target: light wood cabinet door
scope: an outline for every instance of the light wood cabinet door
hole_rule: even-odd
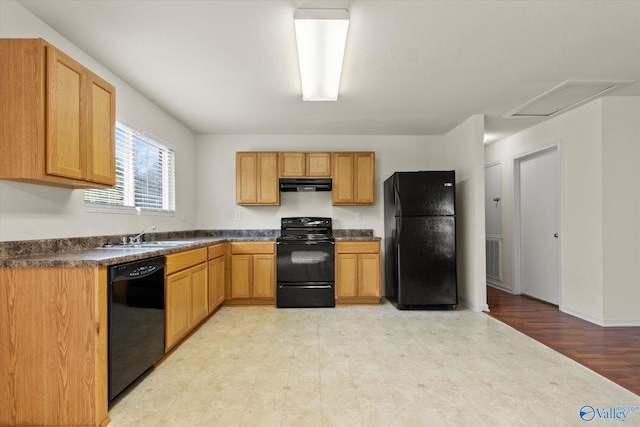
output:
[[[217,279],[217,306],[221,305],[225,300],[226,296],[225,294],[226,284],[226,269],[227,263],[225,257],[218,258]]]
[[[358,254],[358,296],[367,297],[380,297],[380,254]]]
[[[306,177],[331,177],[331,154],[327,152],[310,152],[306,154]]]
[[[275,297],[275,255],[253,255],[253,297],[260,298],[266,298]]]
[[[279,152],[279,159],[280,177],[305,177],[306,159],[305,153],[299,152]]]
[[[354,199],[354,189],[353,185],[354,179],[354,172],[353,153],[339,153],[333,153],[332,158],[333,176],[332,181],[332,199],[334,205],[347,204],[352,204]]]
[[[372,205],[375,201],[375,156],[373,152],[367,153],[354,153],[354,165],[355,169],[354,174],[354,204],[367,205]]]
[[[228,274],[227,268],[228,264],[227,259],[230,245],[226,243],[209,246],[208,248],[209,266],[209,312],[211,312],[224,302],[226,295],[227,280]]]
[[[238,152],[236,155],[236,203],[240,205],[245,204],[255,204],[257,201],[257,153],[243,152]]]
[[[209,311],[208,308],[208,283],[207,264],[203,263],[189,269],[191,277],[191,290],[190,288],[191,309],[189,323],[189,328],[193,327],[206,317]]]
[[[112,186],[116,184],[115,149],[115,105],[115,89],[108,83],[93,73],[87,72],[87,79],[88,92],[87,133],[87,180]]]
[[[190,304],[191,294],[190,290],[191,286],[191,276],[190,271],[186,270],[167,276],[166,280],[165,311],[166,319],[165,346],[168,350],[189,331],[190,325]]]
[[[208,284],[208,311],[211,312],[217,308],[218,304],[218,282],[217,284],[218,276],[218,266],[219,268],[218,258],[208,261],[208,273],[209,277]]]
[[[278,178],[277,157],[277,153],[273,152],[274,153],[257,153],[257,163],[258,167],[257,174],[257,187],[258,191],[257,198],[257,203],[267,205],[278,205],[280,202],[280,195]]]
[[[358,296],[358,258],[356,254],[338,254],[336,257],[336,298],[353,297]]]
[[[83,66],[55,48],[47,46],[47,77],[48,96],[47,101],[47,119],[46,170],[48,174],[81,180],[86,178],[86,127],[87,123],[84,105],[86,94],[86,74]]]
[[[106,267],[92,268],[0,268],[0,367],[0,378],[3,384],[0,388],[0,426],[28,425],[57,426],[95,426],[108,424],[107,323],[108,288]]]
[[[223,255],[209,261],[208,266],[209,281],[208,285],[209,289],[208,297],[209,301],[208,311],[211,312],[224,302],[225,296],[225,259]]]
[[[278,178],[278,157],[276,152],[236,152],[236,203],[239,205],[278,205],[280,202],[279,195],[280,197]]]
[[[231,255],[231,298],[250,298],[252,294],[253,266],[253,255],[248,255],[240,254],[240,255]]]

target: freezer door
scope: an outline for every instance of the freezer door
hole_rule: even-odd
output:
[[[457,284],[456,261],[455,228],[455,217],[397,217],[397,230],[397,300],[398,305],[407,308],[422,306],[457,305]]]
[[[395,190],[396,196],[396,216],[446,215],[455,215],[455,171],[422,171],[420,172],[401,172],[397,173]]]

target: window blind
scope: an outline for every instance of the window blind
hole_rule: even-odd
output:
[[[139,132],[120,123],[116,124],[116,185],[114,189],[98,189],[86,190],[84,194],[85,210],[90,211],[130,213],[171,214],[175,212],[175,151]]]

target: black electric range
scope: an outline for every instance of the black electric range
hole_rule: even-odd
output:
[[[277,308],[335,307],[335,240],[332,234],[332,219],[317,217],[281,218],[281,234],[276,243],[277,262],[276,275],[276,296]]]

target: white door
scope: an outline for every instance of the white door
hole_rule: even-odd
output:
[[[559,220],[559,169],[557,147],[522,159],[519,166],[520,220],[520,276],[522,293],[554,304],[559,304],[559,250],[558,246]]]

